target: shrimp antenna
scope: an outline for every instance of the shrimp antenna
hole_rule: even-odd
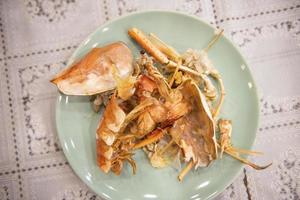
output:
[[[224,31],[224,29],[220,30],[218,34],[217,33],[209,43],[205,49],[204,47],[204,51],[207,52],[208,52],[208,51],[219,39],[222,35]]]

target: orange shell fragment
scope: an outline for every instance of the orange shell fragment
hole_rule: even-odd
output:
[[[105,46],[100,48],[94,48],[88,53],[80,60],[55,76],[51,81],[52,83],[56,84],[59,90],[65,94],[70,95],[91,95],[101,93],[110,90],[114,89],[116,86],[116,82],[113,77],[112,70],[112,65],[115,65],[118,71],[121,78],[125,78],[132,74],[133,68],[132,64],[133,58],[131,50],[122,42],[117,42]]]

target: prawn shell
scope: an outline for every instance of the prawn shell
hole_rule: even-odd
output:
[[[115,142],[119,134],[118,131],[119,131],[121,126],[124,122],[126,115],[124,111],[119,107],[117,100],[117,98],[114,93],[111,98],[109,102],[103,115],[103,117],[99,124],[96,135],[96,143],[97,161],[98,165],[105,173],[109,172],[112,166],[112,159],[115,152],[112,146]]]
[[[133,56],[131,50],[122,42],[117,42],[105,46],[100,48],[94,48],[88,53],[80,60],[55,76],[55,77],[50,81],[55,84],[61,92],[67,95],[92,95],[104,92],[115,88],[117,84],[113,77],[112,70],[112,65],[115,65],[120,75],[120,78],[125,78],[132,74],[133,70]]]
[[[202,93],[198,86],[192,81],[191,82],[192,86],[198,93],[201,101],[198,102],[198,106],[200,107],[202,106],[205,112],[207,117],[209,118],[210,124],[210,132],[206,134],[208,134],[208,139],[211,143],[213,145],[209,146],[211,147],[210,151],[213,159],[216,159],[217,157],[217,146],[215,126],[215,122],[212,116],[212,114],[210,110],[209,106],[207,102],[204,94],[202,94]]]
[[[217,146],[215,134],[215,127],[213,118],[207,103],[205,97],[199,89],[197,85],[190,79],[186,79],[179,87],[179,89],[183,95],[185,100],[189,102],[193,108],[190,112],[180,119],[176,121],[172,128],[171,127],[170,133],[175,141],[182,149],[184,153],[186,162],[193,161],[196,168],[200,166],[203,167],[207,166],[211,161],[217,158]]]

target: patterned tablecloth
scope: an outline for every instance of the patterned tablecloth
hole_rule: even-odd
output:
[[[68,58],[81,41],[92,31],[105,22],[130,12],[151,9],[175,10],[195,15],[218,27],[225,28],[225,34],[237,44],[248,61],[258,85],[261,105],[261,120],[254,149],[265,152],[265,156],[253,158],[255,162],[264,163],[272,160],[274,165],[266,170],[258,172],[246,167],[235,181],[216,199],[300,199],[300,45],[300,0],[222,0],[175,0],[171,1],[153,0],[84,0],[0,0],[0,142],[0,199],[52,200],[75,199],[101,199],[86,187],[72,171],[62,152],[57,137],[54,118],[55,114],[55,101],[57,89],[47,81],[65,65]]]

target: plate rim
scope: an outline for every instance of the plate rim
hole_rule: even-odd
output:
[[[148,10],[137,11],[119,16],[107,21],[100,25],[89,34],[85,38],[72,53],[67,62],[66,67],[70,66],[72,63],[76,62],[75,56],[85,44],[87,40],[99,31],[112,23],[123,19],[129,17],[149,13],[163,13],[167,14],[178,15],[196,20],[206,25],[215,30],[218,29],[200,17],[195,15],[184,13],[186,12],[168,10],[158,9],[146,9]],[[71,168],[84,184],[90,189],[97,195],[104,199],[107,199],[106,194],[100,189],[94,185],[89,183],[80,173],[77,169],[72,166],[76,164],[74,164],[70,156],[69,156],[65,147],[63,143],[61,130],[59,132],[58,121],[60,121],[58,116],[60,100],[60,96],[62,93],[58,90],[55,107],[55,114],[56,132],[58,136],[59,141],[62,147],[64,155],[70,165]],[[255,112],[257,113],[256,119],[256,123],[254,134],[254,138],[250,145],[250,149],[252,149],[257,137],[257,133],[260,121],[260,105],[259,96],[257,88],[257,85],[252,72],[249,67],[248,63],[239,49],[224,33],[221,37],[233,47],[235,51],[237,51],[239,56],[242,60],[245,66],[248,70],[250,76],[252,80],[252,88],[254,91],[256,103],[257,104]],[[240,175],[245,166],[244,164],[241,164],[237,172],[227,183],[219,187],[222,188],[205,199],[213,199],[224,191],[229,185],[233,183],[236,178]],[[245,158],[249,157],[246,154]],[[69,94],[65,96],[70,96]]]

